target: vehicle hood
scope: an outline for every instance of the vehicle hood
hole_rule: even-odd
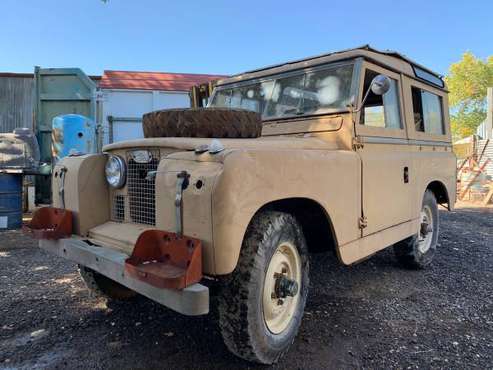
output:
[[[273,149],[294,149],[292,150],[301,149],[313,150],[328,149],[337,149],[336,145],[316,137],[291,137],[263,137],[251,139],[222,139],[200,138],[177,138],[173,137],[165,138],[150,138],[124,141],[107,145],[103,149],[103,151],[109,151],[125,149],[148,148],[164,148],[177,149],[177,151],[191,151],[200,146],[206,144],[211,144],[212,140],[219,140],[225,149],[233,150],[260,149],[258,150]]]

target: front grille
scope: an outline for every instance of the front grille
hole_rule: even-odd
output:
[[[155,176],[150,179],[146,179],[149,171],[156,171],[159,163],[159,156],[154,153],[150,162],[146,163],[137,163],[131,156],[129,152],[127,156],[128,164],[127,185],[127,189],[129,204],[129,214],[132,222],[142,224],[155,225]]]
[[[116,194],[113,198],[112,207],[112,219],[113,221],[122,222],[125,220],[125,202],[126,198],[125,196],[120,194]]]
[[[160,154],[158,150],[150,150],[153,159],[146,163],[139,163],[134,160],[131,154],[131,151],[127,152],[127,173],[126,186],[122,189],[115,192],[112,196],[111,219],[117,222],[126,222],[150,225],[155,225],[155,176],[147,179],[149,171],[156,171],[160,160]]]

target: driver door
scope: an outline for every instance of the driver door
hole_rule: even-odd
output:
[[[360,85],[360,102],[365,93],[370,87],[372,79],[379,74],[383,74],[389,77],[391,82],[390,89],[383,95],[377,95],[370,91],[368,98],[356,117],[356,133],[361,144],[356,150],[360,157],[362,165],[362,237],[378,232],[412,219],[411,204],[411,191],[413,184],[413,171],[405,124],[400,75],[389,71],[367,62],[363,63]]]

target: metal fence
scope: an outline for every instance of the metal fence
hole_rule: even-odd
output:
[[[0,133],[7,133],[12,132],[15,128],[24,127],[33,129],[33,108],[34,104],[33,85],[34,83],[33,76],[29,74],[22,74],[0,73]]]

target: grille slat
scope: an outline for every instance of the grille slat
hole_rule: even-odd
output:
[[[127,152],[127,178],[126,185],[122,192],[113,196],[112,203],[112,220],[118,222],[126,222],[150,225],[155,225],[155,176],[150,179],[146,179],[149,171],[156,171],[158,167],[160,158],[159,151],[155,150],[149,150],[153,158],[147,163],[139,163],[134,160],[131,154],[131,151]]]

